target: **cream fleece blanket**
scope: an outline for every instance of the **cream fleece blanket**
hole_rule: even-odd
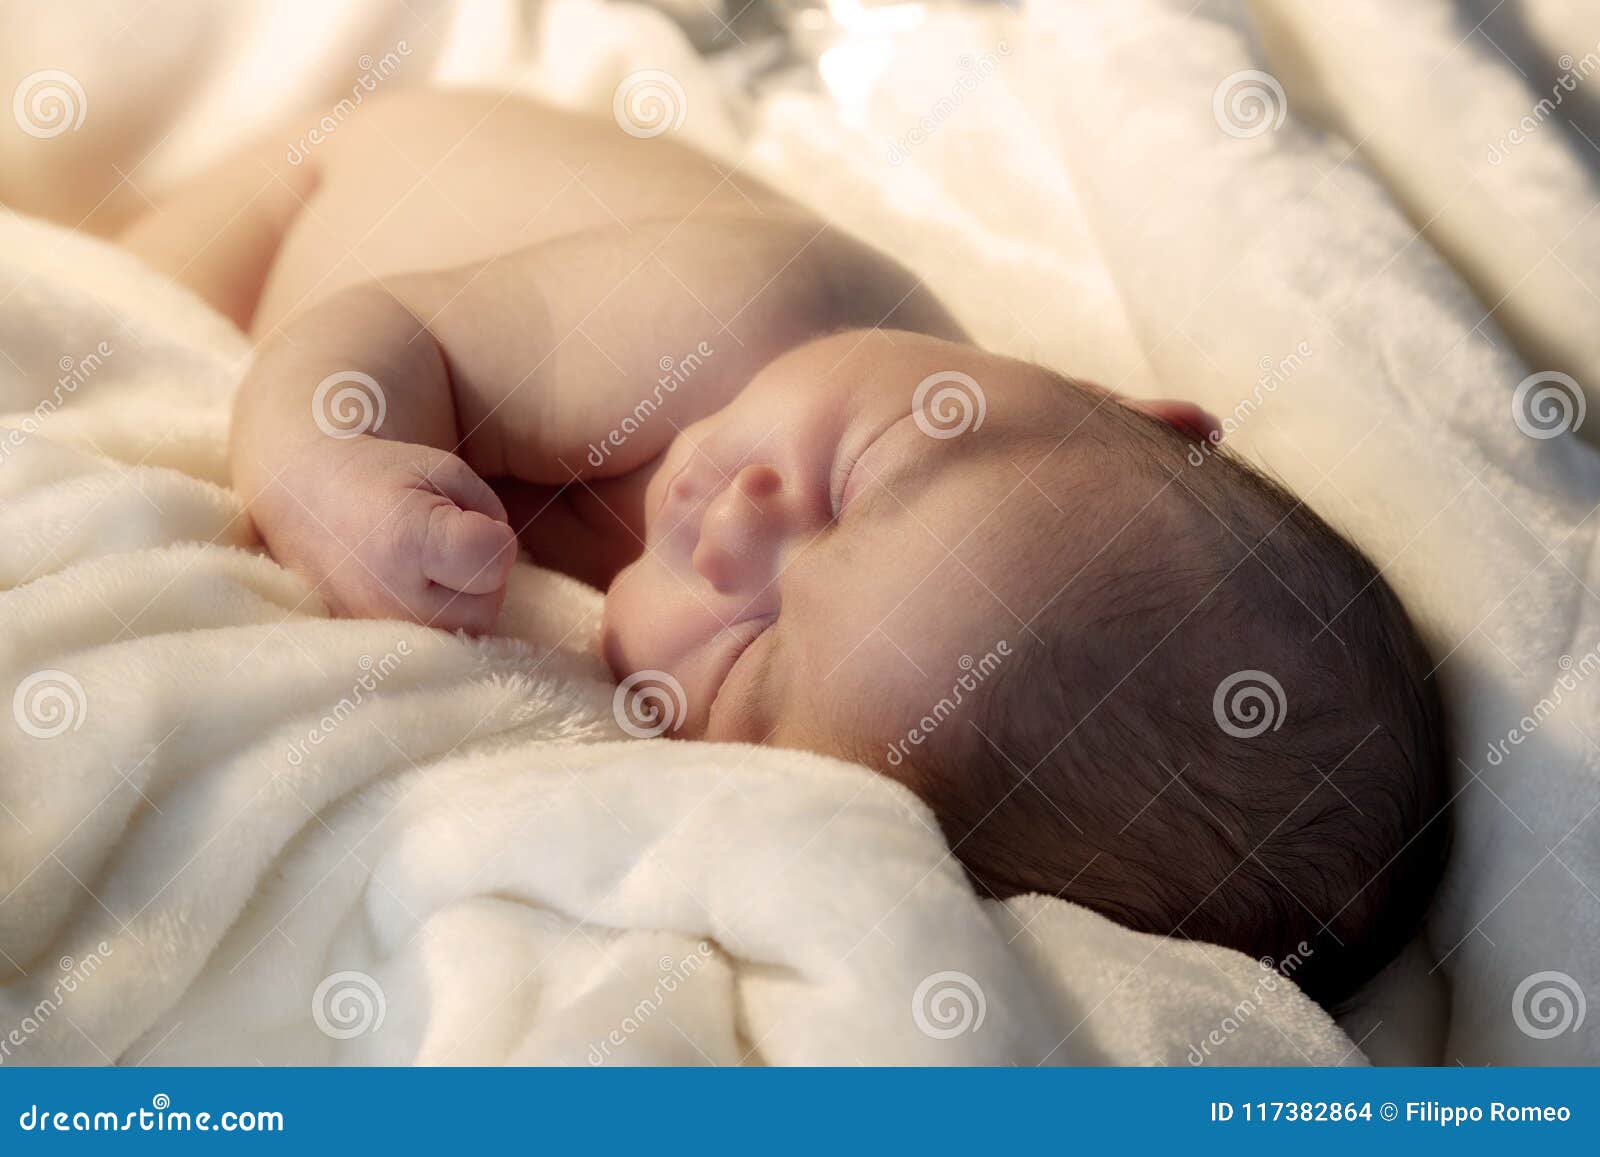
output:
[[[1590,309],[1600,288],[1592,153],[1599,19],[1579,0],[1351,0],[1347,4],[1043,0],[1017,19],[983,8],[859,43],[824,62],[825,91],[768,83],[755,99],[729,92],[659,17],[597,0],[550,0],[529,43],[501,5],[369,1],[300,12],[294,52],[237,29],[277,23],[266,4],[230,5],[234,20],[192,18],[193,0],[158,0],[194,44],[147,64],[143,78],[75,13],[48,4],[0,54],[6,84],[50,61],[75,72],[92,102],[80,132],[2,142],[6,188],[33,193],[41,210],[139,200],[131,185],[207,162],[250,127],[349,90],[348,60],[410,38],[407,82],[441,78],[507,85],[604,111],[621,76],[640,68],[669,69],[685,88],[684,134],[777,182],[912,262],[988,344],[1138,393],[1191,394],[1234,420],[1233,442],[1263,460],[1372,551],[1419,616],[1439,656],[1457,745],[1456,854],[1427,935],[1343,1022],[1371,1056],[1422,1063],[1591,1062],[1599,1059],[1600,859],[1599,645],[1593,539],[1600,466],[1571,437],[1533,437],[1513,417],[1529,374],[1562,370],[1583,388],[1600,381]],[[16,423],[53,390],[61,356],[80,360],[131,326],[163,350],[155,365],[184,367],[181,405],[161,371],[119,363],[116,404],[82,387],[30,445],[55,445],[38,469],[107,502],[80,527],[54,514],[1,515],[13,607],[44,543],[68,560],[156,543],[174,520],[188,540],[234,542],[227,495],[190,484],[151,507],[157,468],[219,480],[217,453],[236,337],[189,306],[181,326],[139,327],[154,296],[111,258],[74,249],[48,271],[56,279],[81,260],[95,277],[71,288],[72,306],[16,311],[50,279],[35,275],[0,308],[0,373]],[[206,549],[186,571],[162,552],[138,563],[177,576],[168,596],[112,576],[30,661],[55,662],[111,632],[121,706],[149,712],[132,641],[110,612],[173,630],[222,602],[280,642],[278,673],[301,700],[283,743],[292,743],[400,641],[395,631],[322,655],[322,621],[269,630],[303,595],[260,559]],[[1097,961],[1083,1025],[1051,1059],[1093,1040],[1083,1057],[1186,1057],[1200,1027],[1228,1041],[1211,1058],[1242,1063],[1272,1044],[1322,1060],[1305,1016],[1275,1003],[1265,1043],[1232,1028],[1245,976],[1168,966],[1196,948],[1148,946],[1064,905],[1048,904],[1011,951],[1081,963],[1029,939],[1059,917]],[[553,657],[435,640],[426,665],[408,656],[372,704],[448,653],[442,680],[457,688],[513,670],[536,680],[582,679],[581,628]],[[537,648],[581,621],[579,592],[519,571],[512,630]],[[8,1000],[19,1009],[58,979],[38,972],[65,941],[36,920]],[[348,926],[367,956],[327,953],[325,969],[287,969],[307,996],[326,978],[383,957],[368,914]],[[629,993],[660,1007],[703,929],[661,954]],[[102,879],[62,851],[84,886],[51,859],[40,868],[86,914]],[[107,756],[128,769],[150,753],[163,784],[185,776],[160,760],[171,708],[135,749]],[[223,971],[244,974],[281,935],[266,915]],[[221,707],[186,705],[203,690],[183,654],[184,716],[228,736]],[[577,708],[541,713],[541,725],[604,734]],[[42,628],[33,602],[20,620],[8,610],[0,647]],[[140,985],[190,992],[170,963],[138,972]],[[156,1034],[181,1043],[202,1014],[172,1011]],[[176,131],[135,100],[134,90],[177,105]],[[378,863],[360,843],[330,882]],[[111,812],[142,824],[161,816],[137,798]],[[1163,995],[1209,974],[1218,987],[1174,1001]],[[116,301],[86,322],[82,291]],[[11,935],[18,899],[0,902],[0,934]],[[265,68],[285,82],[263,91],[250,80]],[[190,76],[217,99],[181,98]],[[215,994],[212,1024],[239,1011]],[[488,1020],[506,1028],[518,992]],[[142,420],[122,421],[123,399],[136,398]],[[95,454],[144,467],[124,476]],[[78,245],[30,231],[35,245]]]

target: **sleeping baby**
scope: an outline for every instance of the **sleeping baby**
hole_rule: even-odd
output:
[[[371,102],[294,164],[282,158],[293,129],[182,191],[128,231],[126,244],[253,329],[262,345],[236,400],[232,476],[266,545],[342,615],[405,618],[456,631],[493,632],[517,550],[604,589],[603,655],[617,676],[667,679],[683,692],[669,735],[800,748],[860,762],[902,782],[929,804],[976,888],[999,897],[1034,891],[1083,903],[1135,929],[1217,943],[1278,961],[1304,941],[1294,979],[1325,1004],[1342,1000],[1414,933],[1439,872],[1445,834],[1439,709],[1426,655],[1402,607],[1371,562],[1291,494],[1227,453],[1189,454],[1217,425],[1193,404],[1126,400],[1055,371],[979,349],[916,276],[766,187],[676,143],[495,95],[413,93]]]

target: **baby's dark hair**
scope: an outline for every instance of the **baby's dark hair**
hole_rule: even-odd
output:
[[[1135,929],[1222,944],[1273,962],[1314,998],[1331,1007],[1380,970],[1417,931],[1440,874],[1448,844],[1442,714],[1426,651],[1399,600],[1364,554],[1284,488],[1216,446],[1197,447],[1166,425],[1115,403],[1100,407],[1108,421],[1074,433],[1070,453],[1099,458],[1083,485],[1105,487],[1082,501],[1106,512],[1097,553],[1085,562],[1064,545],[1051,566],[1059,593],[1013,643],[1014,655],[989,681],[961,741],[920,751],[912,774],[970,875],[996,896],[1044,892],[1081,903]]]

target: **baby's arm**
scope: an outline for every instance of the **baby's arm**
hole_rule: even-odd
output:
[[[944,316],[901,270],[807,218],[772,215],[761,219],[702,218],[686,222],[643,222],[554,240],[473,266],[340,291],[289,322],[262,351],[240,391],[233,429],[233,479],[273,554],[317,583],[340,614],[408,617],[442,626],[487,631],[498,612],[516,541],[499,500],[483,477],[509,477],[544,486],[624,474],[652,461],[682,426],[726,403],[762,365],[793,344],[845,324],[936,325]],[[339,427],[333,404],[344,387],[366,390],[383,420],[352,437]],[[588,448],[618,429],[646,396],[660,405],[594,468]],[[664,366],[702,343],[714,351],[671,393],[656,389]],[[376,391],[339,376],[367,374]]]

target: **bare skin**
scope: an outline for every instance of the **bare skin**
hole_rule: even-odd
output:
[[[609,125],[494,96],[417,94],[372,104],[325,143],[315,158],[321,180],[276,257],[252,329],[266,341],[238,402],[233,448],[236,481],[266,542],[281,559],[314,580],[340,613],[412,617],[446,627],[486,631],[494,620],[513,552],[512,524],[536,559],[602,586],[639,550],[639,498],[658,458],[679,429],[723,405],[770,359],[808,338],[841,327],[889,324],[955,337],[955,325],[903,269],[750,182],[667,140],[637,140]],[[354,368],[381,382],[387,418],[373,436],[331,440],[312,422],[313,391],[329,375]],[[661,375],[662,359],[681,357],[702,342],[717,351],[597,468],[588,461],[590,445],[623,423]],[[368,504],[381,504],[390,517],[376,526]]]
[[[994,640],[1030,592],[999,596],[1044,543],[1037,528],[1073,504],[1071,471],[1016,496],[1019,447],[1047,428],[1076,429],[1112,400],[1095,390],[1067,397],[1045,372],[974,349],[943,307],[901,266],[757,183],[665,138],[642,141],[600,122],[493,95],[410,93],[367,104],[292,173],[263,153],[212,177],[130,232],[128,244],[223,306],[262,343],[236,403],[232,437],[233,479],[273,555],[309,580],[337,614],[403,618],[480,633],[493,629],[519,540],[538,562],[609,589],[604,647],[618,676],[644,669],[671,671],[690,689],[680,735],[765,739],[849,754],[854,742],[818,703],[785,691],[798,710],[786,727],[755,664],[775,649],[778,595],[789,584],[790,686],[817,690],[848,662],[837,689],[884,714],[869,730],[888,730],[927,693],[898,675],[943,670],[976,640]],[[951,369],[983,379],[993,416],[983,436],[929,444],[910,423],[911,389],[927,374]],[[1008,549],[989,551],[947,582],[920,584],[906,567],[937,569],[950,551],[918,531],[953,515],[1011,528]],[[908,496],[845,519],[845,459],[857,457],[870,480],[905,479]],[[881,623],[900,608],[949,628],[883,648]],[[1200,435],[1210,419],[1190,405],[1156,402],[1143,408]],[[187,223],[248,220],[268,220],[201,239]],[[821,661],[837,642],[828,672],[797,670],[793,654]],[[233,267],[233,283],[220,286],[209,270]],[[831,610],[825,591],[858,592]]]

